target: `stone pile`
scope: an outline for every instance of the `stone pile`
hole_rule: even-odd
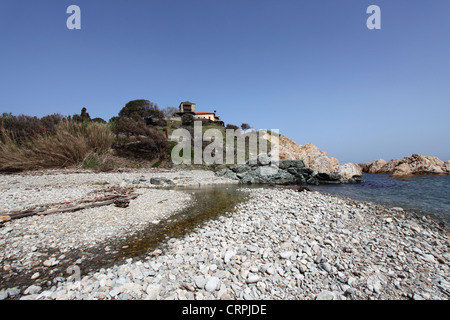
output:
[[[361,182],[362,176],[357,174],[344,176],[339,173],[335,173],[317,172],[310,168],[306,167],[303,160],[280,160],[276,162],[273,160],[271,154],[260,154],[255,158],[251,159],[242,165],[231,166],[230,168],[221,170],[215,174],[219,177],[224,177],[236,180],[243,184],[267,184],[290,185],[302,185],[309,184],[313,185],[326,184],[353,183]]]

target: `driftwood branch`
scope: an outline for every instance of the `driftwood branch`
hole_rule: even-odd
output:
[[[56,213],[73,212],[90,208],[105,206],[113,204],[121,204],[118,206],[125,207],[121,205],[139,197],[129,189],[125,190],[119,190],[126,193],[124,194],[119,194],[109,195],[92,199],[79,201],[77,204],[67,202],[61,203],[44,205],[40,207],[35,207],[20,211],[4,212],[0,213],[0,224],[8,221],[22,218],[36,215],[41,216],[48,215]],[[50,208],[56,206],[58,208]]]

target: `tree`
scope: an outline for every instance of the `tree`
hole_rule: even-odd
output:
[[[91,120],[89,113],[87,113],[87,110],[84,106],[81,111],[81,112],[80,116],[83,121],[90,120]]]
[[[78,122],[91,121],[89,113],[87,113],[87,110],[84,106],[81,110],[81,111],[80,115],[77,114],[73,115],[72,120]]]
[[[6,130],[13,136],[16,141],[23,141],[37,135],[41,135],[45,133],[45,129],[42,123],[38,117],[32,116],[23,115],[15,116],[10,113],[3,113],[0,123],[0,127]]]
[[[145,125],[145,121],[141,118],[137,120],[130,117],[115,117],[110,120],[111,127],[117,138],[113,147],[119,155],[128,156],[132,156],[138,158],[152,159],[165,156],[169,148],[169,143],[166,137],[160,132]]]
[[[194,123],[194,118],[192,114],[187,113],[181,116],[182,124],[182,125],[187,126],[192,126]]]
[[[128,117],[132,118],[136,120],[140,118],[149,117],[157,118],[158,119],[163,119],[164,115],[163,111],[158,108],[157,104],[156,104],[148,100],[139,99],[141,100],[134,100],[127,103],[124,108],[123,107],[119,113],[119,117]]]
[[[120,134],[124,134],[128,137],[136,135],[144,135],[146,126],[143,119],[134,120],[133,118],[121,116],[123,117],[115,117],[110,120],[112,123],[112,129],[113,133],[117,136]]]
[[[231,124],[227,124],[226,129],[231,129],[235,130],[239,129],[239,127],[235,125]]]
[[[63,115],[59,114],[55,114],[51,115],[48,115],[41,118],[41,122],[44,127],[46,131],[46,133],[52,134],[55,133],[55,126],[59,123],[65,118]]]
[[[92,119],[92,122],[100,123],[105,124],[107,123],[105,120],[99,117]]]
[[[242,123],[241,125],[241,129],[243,130],[247,130],[252,128],[251,127],[248,123]]]
[[[168,118],[173,117],[175,113],[177,113],[179,111],[178,108],[169,106],[167,107],[166,108],[162,110],[164,114],[165,117]]]

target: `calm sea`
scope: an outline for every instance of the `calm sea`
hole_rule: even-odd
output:
[[[450,176],[417,176],[405,178],[390,178],[389,175],[379,174],[363,174],[364,183],[358,184],[327,185],[313,186],[308,186],[311,190],[323,192],[351,198],[357,200],[368,201],[389,207],[401,207],[415,211],[421,214],[433,215],[450,223]]]

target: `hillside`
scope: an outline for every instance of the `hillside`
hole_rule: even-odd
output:
[[[352,163],[340,164],[338,159],[333,157],[328,157],[326,152],[319,150],[319,148],[311,143],[307,143],[306,145],[300,145],[283,135],[279,135],[279,155],[281,160],[285,160],[302,159],[307,167],[321,173],[339,173],[345,178],[350,178],[356,175],[362,175],[362,171],[359,165]],[[269,141],[272,135],[268,132],[266,132],[263,137]]]

